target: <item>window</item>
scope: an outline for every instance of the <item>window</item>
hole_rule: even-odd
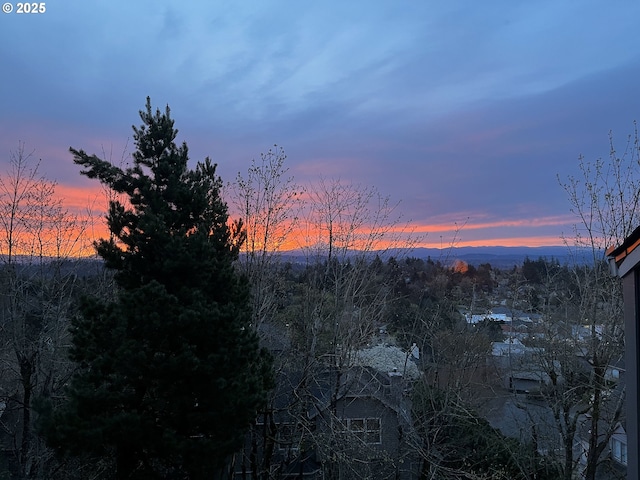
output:
[[[300,438],[300,432],[296,425],[289,423],[281,423],[277,425],[276,438],[276,442],[278,450],[284,451],[297,452],[298,450]]]
[[[613,437],[612,442],[612,455],[615,460],[623,465],[627,465],[627,444],[619,439]]]
[[[381,444],[381,422],[380,418],[355,418],[345,420],[348,431],[364,442],[370,444]]]

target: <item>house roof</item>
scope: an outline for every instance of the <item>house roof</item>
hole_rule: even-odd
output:
[[[640,262],[640,249],[636,248],[640,245],[640,227],[638,227],[624,240],[622,244],[617,247],[611,247],[607,249],[606,254],[610,262],[612,273],[613,273],[621,277],[625,276],[632,268]]]
[[[379,344],[368,348],[359,350],[355,356],[355,364],[364,367],[371,367],[380,372],[387,373],[396,371],[413,380],[419,378],[421,374],[415,363],[411,360],[412,356],[409,352],[405,352],[397,346]]]
[[[616,261],[622,260],[626,256],[634,250],[640,243],[640,225],[626,238],[620,246],[616,247],[612,247],[608,248],[606,254],[610,257],[615,257]]]

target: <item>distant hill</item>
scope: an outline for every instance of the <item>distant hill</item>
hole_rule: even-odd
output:
[[[395,256],[406,256],[424,259],[430,258],[434,261],[438,261],[444,264],[452,264],[457,260],[461,260],[473,266],[488,263],[494,267],[504,269],[522,265],[526,258],[536,260],[540,258],[553,259],[557,260],[561,265],[590,262],[590,256],[585,249],[582,254],[578,251],[576,259],[576,251],[565,246],[525,247],[511,247],[498,246],[494,247],[458,247],[441,249],[435,248],[414,248],[409,252],[397,250],[385,252],[384,257]],[[289,251],[282,254],[285,259],[295,263],[305,263],[305,257],[302,251]],[[373,257],[376,252],[370,253]]]
[[[54,273],[64,275],[72,274],[81,277],[91,277],[103,272],[103,263],[102,259],[93,257],[59,259],[52,257],[46,257],[40,258],[32,256],[15,255],[12,259],[12,265],[18,268],[21,273],[33,274],[35,273],[49,275]],[[0,254],[0,270],[8,265],[6,256]]]
[[[565,246],[523,247],[509,247],[497,246],[495,247],[460,247],[447,249],[425,248],[415,248],[411,255],[420,258],[429,258],[446,263],[461,260],[471,265],[477,266],[484,263],[488,263],[495,267],[502,268],[509,268],[522,265],[526,258],[536,260],[540,258],[555,259],[562,265],[566,264],[583,263],[591,260],[586,250],[576,253],[575,249],[570,249]]]

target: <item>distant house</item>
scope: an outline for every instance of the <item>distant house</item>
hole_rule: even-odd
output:
[[[540,315],[523,312],[519,310],[512,309],[505,306],[496,306],[488,311],[480,314],[467,313],[465,316],[467,323],[474,324],[487,321],[503,322],[509,324],[513,322],[524,323],[531,323],[540,321],[541,317]]]
[[[416,363],[419,359],[419,350],[415,342],[408,353],[396,346],[390,345],[380,344],[362,349],[355,353],[354,363],[360,366],[371,367],[376,370],[382,372],[398,372],[408,379],[415,380],[420,377],[421,373]]]
[[[492,362],[499,376],[502,380],[502,386],[518,393],[523,393],[534,394],[540,392],[541,388],[550,382],[549,375],[541,368],[537,357],[542,349],[537,348],[527,347],[516,337],[508,337],[502,342],[492,342]]]
[[[466,317],[467,323],[472,324],[476,324],[484,321],[507,322],[511,322],[511,317],[508,313],[500,312],[494,312],[494,309],[482,314],[467,314]]]
[[[507,338],[512,338],[520,340],[539,338],[543,338],[545,334],[544,330],[539,327],[535,329],[533,325],[518,323],[511,323],[509,324],[502,324],[500,325],[503,335]]]
[[[577,343],[586,343],[592,340],[592,327],[589,325],[573,325],[572,327],[571,338]],[[598,339],[602,338],[604,329],[604,325],[595,325],[595,334]]]
[[[492,342],[492,355],[495,357],[500,357],[519,356],[524,355],[526,348],[524,344],[517,338],[510,337],[501,342]]]

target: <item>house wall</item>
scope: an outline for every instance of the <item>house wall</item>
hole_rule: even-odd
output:
[[[615,458],[618,454],[622,457],[626,457],[627,462],[619,462],[626,466],[628,462],[628,456],[629,452],[627,442],[627,435],[624,429],[620,425],[612,436],[610,442],[610,447],[614,461],[619,461],[619,459]],[[618,451],[616,450],[621,449]]]
[[[338,402],[337,411],[338,417],[343,419],[366,418],[381,418],[381,443],[376,445],[374,444],[370,445],[372,448],[389,453],[397,453],[400,442],[398,429],[399,423],[396,412],[383,404],[378,400],[373,398],[359,397],[354,398],[350,397],[346,398]]]
[[[329,415],[317,416],[316,431],[325,433],[327,440],[318,445],[320,451],[318,459],[324,462],[325,468],[339,471],[338,476],[343,479],[375,478],[381,480],[408,480],[417,477],[417,473],[410,471],[415,462],[407,441],[409,426],[402,425],[402,416],[396,408],[375,397],[367,396],[347,396],[337,402],[335,412],[337,418],[331,427],[328,423]],[[346,424],[348,419],[366,419],[369,418],[379,418],[381,428],[380,443],[366,443],[349,432],[340,433],[339,420]],[[341,460],[341,453],[346,454],[347,463]],[[322,433],[317,438],[322,439]]]
[[[640,346],[640,331],[639,327],[640,317],[640,267],[636,266],[622,279],[623,283],[625,330],[626,379],[627,383],[626,397],[627,405],[627,439],[628,453],[627,478],[632,479],[640,478],[639,474],[638,455],[640,444],[638,425],[639,415],[638,416],[639,382],[638,353]]]

